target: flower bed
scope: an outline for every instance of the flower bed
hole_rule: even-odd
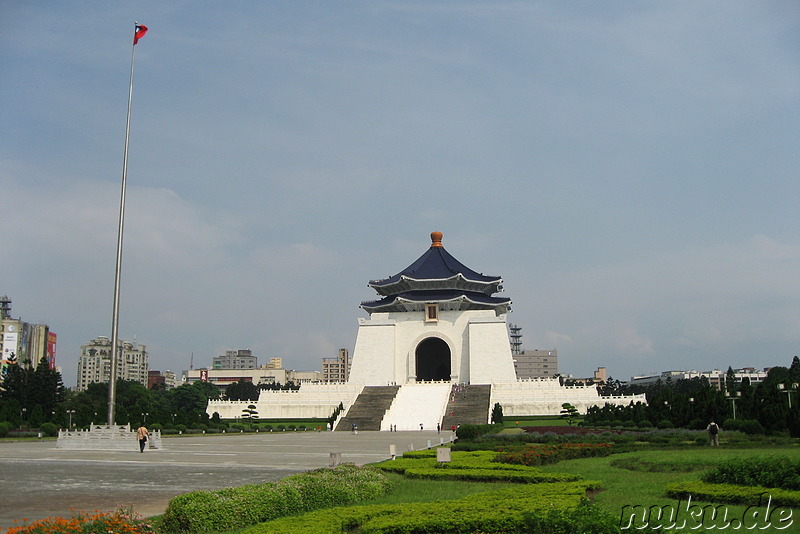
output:
[[[103,513],[99,512],[89,513],[76,510],[70,518],[52,517],[40,520],[24,525],[7,529],[3,534],[24,534],[91,533],[105,533],[148,534],[156,532],[149,522],[130,511],[125,509],[119,509],[113,512]]]

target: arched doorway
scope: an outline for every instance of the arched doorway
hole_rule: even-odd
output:
[[[451,377],[451,356],[450,349],[446,342],[438,338],[432,337],[424,340],[417,346],[416,353],[416,381],[433,381],[444,380],[449,381]]]

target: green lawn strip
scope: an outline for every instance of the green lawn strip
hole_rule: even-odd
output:
[[[667,495],[673,498],[685,498],[690,495],[694,499],[703,501],[752,505],[764,500],[769,496],[773,504],[797,508],[800,507],[800,491],[777,488],[769,488],[761,486],[744,486],[729,484],[721,484],[709,483],[695,480],[668,484],[666,490]]]
[[[583,482],[564,483],[522,486],[496,491],[476,494],[452,500],[423,503],[380,504],[328,509],[266,522],[243,531],[248,534],[280,533],[285,534],[314,532],[319,534],[355,531],[362,533],[389,533],[512,532],[521,528],[528,512],[544,512],[550,510],[574,510],[583,500],[589,485]]]

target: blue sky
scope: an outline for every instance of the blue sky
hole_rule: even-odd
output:
[[[286,368],[318,369],[320,359],[354,346],[360,302],[375,298],[366,282],[398,272],[427,250],[431,230],[443,231],[446,250],[476,271],[502,276],[514,309],[508,320],[522,327],[525,348],[558,348],[561,372],[584,377],[602,365],[616,378],[670,369],[787,365],[800,350],[799,126],[800,122],[800,5],[795,2],[206,2],[0,2],[0,231],[0,292],[13,300],[12,316],[48,324],[59,335],[58,357],[67,385],[74,385],[79,346],[100,335],[110,336],[117,223],[133,20],[151,28],[137,46],[119,336],[148,346],[152,369],[186,370],[192,353],[197,367],[228,349],[249,348],[261,359],[284,357]]]

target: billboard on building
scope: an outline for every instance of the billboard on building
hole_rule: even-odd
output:
[[[12,325],[7,327],[7,331],[3,333],[3,350],[2,359],[0,362],[0,375],[5,376],[9,365],[17,364],[18,360],[18,353],[19,335],[14,326]]]
[[[56,333],[52,332],[48,332],[47,349],[47,354],[48,366],[50,370],[56,370],[56,349],[57,337]]]

